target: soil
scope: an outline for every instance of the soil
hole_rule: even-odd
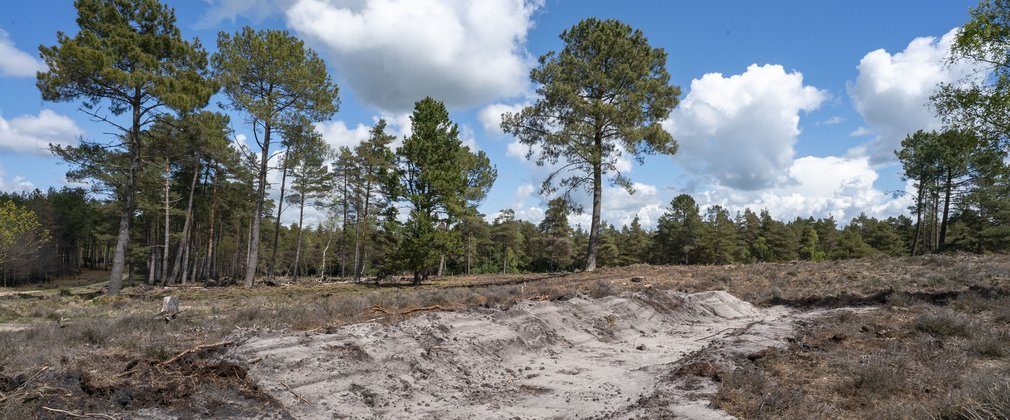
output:
[[[720,419],[731,416],[709,406],[707,397],[717,390],[711,376],[684,369],[687,362],[755,356],[770,347],[784,346],[796,320],[814,315],[782,307],[758,308],[723,291],[688,293],[649,289],[596,299],[581,297],[560,301],[523,301],[504,311],[487,308],[456,312],[433,312],[402,319],[387,319],[347,326],[324,332],[259,334],[250,336],[226,355],[249,370],[247,374],[296,418],[348,417],[353,418],[593,418],[676,417]]]

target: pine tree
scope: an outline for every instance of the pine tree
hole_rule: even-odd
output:
[[[502,129],[517,136],[520,143],[529,146],[528,158],[536,157],[537,165],[561,165],[543,183],[542,192],[548,194],[556,190],[555,181],[568,195],[573,189],[582,188],[592,192],[593,200],[588,248],[585,257],[585,271],[595,270],[600,228],[603,177],[612,174],[613,181],[633,192],[632,184],[616,167],[623,153],[631,154],[641,163],[644,154],[658,153],[673,155],[677,149],[676,141],[660,125],[678,103],[679,88],[669,84],[670,76],[666,69],[667,54],[663,49],[651,47],[643,33],[619,21],[588,18],[560,34],[565,47],[559,52],[549,52],[540,58],[540,65],[531,71],[531,80],[537,85],[538,101],[517,113],[503,115]]]
[[[220,33],[218,37],[218,52],[212,56],[215,79],[228,97],[233,109],[247,113],[253,125],[252,129],[260,154],[258,165],[255,207],[252,214],[250,243],[244,279],[246,287],[251,287],[257,270],[260,241],[260,232],[266,194],[268,166],[272,153],[274,130],[282,130],[286,127],[297,127],[299,123],[323,121],[333,115],[338,109],[338,88],[330,79],[325,64],[314,51],[305,47],[303,42],[285,31],[273,30],[258,31],[246,27],[234,35]]]

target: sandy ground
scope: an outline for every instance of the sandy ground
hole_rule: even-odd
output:
[[[347,326],[324,333],[282,333],[252,335],[227,356],[249,366],[251,376],[295,418],[585,418],[683,417],[701,419],[729,418],[726,413],[709,407],[704,395],[717,389],[709,379],[675,374],[688,360],[729,358],[755,354],[768,347],[784,345],[797,320],[815,314],[801,313],[782,307],[758,308],[725,292],[681,293],[651,290],[600,299],[576,298],[563,301],[524,301],[507,310],[479,309],[463,312],[424,313],[398,322],[374,322]]]

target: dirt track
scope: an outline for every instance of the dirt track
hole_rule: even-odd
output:
[[[228,355],[240,362],[249,363],[250,375],[295,418],[351,417],[356,418],[501,418],[602,417],[613,418],[679,416],[694,418],[727,418],[727,414],[709,407],[702,395],[715,391],[712,382],[694,376],[689,384],[682,375],[672,375],[688,360],[725,358],[755,354],[768,347],[781,345],[792,332],[794,321],[816,313],[801,314],[784,307],[758,308],[725,292],[681,293],[650,290],[599,299],[575,298],[564,301],[524,301],[507,310],[479,309],[464,312],[428,313],[390,324],[376,322],[352,325],[324,333],[284,333],[250,338]]]

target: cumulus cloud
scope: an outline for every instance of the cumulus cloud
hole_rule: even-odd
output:
[[[338,120],[334,121],[317,123],[315,127],[317,132],[319,132],[323,138],[331,147],[334,151],[338,151],[340,147],[347,147],[353,149],[354,147],[368,139],[371,127],[359,124],[354,127],[348,127],[346,123]]]
[[[861,137],[871,135],[872,133],[865,127],[861,126],[849,133],[850,138],[851,137]]]
[[[862,115],[869,133],[877,136],[862,148],[870,156],[872,164],[886,164],[895,160],[894,150],[900,148],[900,141],[909,134],[919,129],[931,130],[940,128],[940,122],[931,111],[929,97],[940,83],[956,83],[975,73],[975,65],[967,62],[959,62],[947,66],[947,56],[959,30],[955,27],[940,38],[932,37],[914,38],[903,51],[892,54],[883,49],[872,51],[862,58],[857,68],[859,73],[855,81],[848,86],[848,91],[858,112]]]
[[[718,204],[733,210],[748,208],[753,210],[768,209],[772,216],[780,220],[790,220],[796,217],[821,217],[834,216],[836,220],[843,223],[863,212],[873,217],[884,218],[904,213],[910,203],[907,198],[894,198],[887,192],[878,189],[873,186],[879,175],[872,167],[869,157],[817,157],[807,156],[795,160],[789,168],[789,176],[794,182],[759,191],[742,191],[719,185],[711,186],[695,193],[694,197],[703,205]]]
[[[233,22],[240,17],[246,18],[255,23],[259,23],[271,16],[281,14],[292,4],[294,0],[204,0],[209,6],[196,25],[197,28],[204,29],[211,28],[226,20]]]
[[[636,216],[640,218],[640,224],[647,229],[655,228],[658,219],[665,211],[659,188],[653,185],[637,182],[633,182],[634,194],[629,194],[624,188],[608,186],[603,189],[601,207],[601,220],[618,227],[629,225]],[[569,221],[573,226],[579,225],[587,231],[591,225],[592,196],[587,192],[573,193],[572,198],[575,203],[582,205],[584,211],[580,214],[574,214],[569,217]]]
[[[505,134],[501,128],[502,114],[507,113],[516,113],[520,111],[530,103],[507,104],[499,103],[492,103],[480,109],[477,114],[477,118],[486,133],[493,135],[500,136]]]
[[[786,72],[782,65],[750,65],[743,74],[726,77],[718,73],[710,73],[692,81],[689,93],[663,125],[679,142],[682,148],[676,157],[681,164],[695,173],[711,177],[724,186],[742,190],[756,190],[770,187],[787,181],[788,171],[794,156],[794,145],[799,134],[800,111],[813,111],[829,96],[826,92],[803,84],[803,75],[798,72]]]
[[[31,191],[35,189],[35,185],[31,182],[22,176],[15,176],[10,180],[6,180],[6,174],[2,167],[0,167],[0,191],[15,192],[20,192]]]
[[[526,183],[519,186],[516,191],[512,204],[513,208],[522,208],[525,204],[526,200],[537,190],[531,183]]]
[[[831,117],[818,123],[818,125],[835,125],[839,124],[845,120],[842,117],[838,116],[833,116]]]
[[[0,116],[0,150],[6,150],[18,153],[30,153],[40,155],[49,155],[48,148],[49,144],[71,145],[76,144],[77,138],[83,135],[84,131],[78,127],[72,119],[48,109],[43,109],[37,116],[25,115],[8,120]]]
[[[47,71],[45,64],[32,55],[16,48],[8,33],[0,28],[0,76],[19,77],[34,77],[38,71]]]
[[[541,1],[509,0],[489,0],[477,2],[442,0],[363,0],[353,1],[299,0],[287,10],[288,25],[307,38],[323,46],[341,76],[364,102],[389,111],[405,111],[424,96],[438,97],[450,106],[468,106],[502,97],[512,97],[522,92],[527,86],[527,73],[532,61],[524,48],[527,34],[532,25],[532,15],[541,5]]]
[[[470,151],[475,153],[480,150],[479,146],[477,142],[476,137],[473,130],[467,125],[460,125],[460,133],[459,137],[461,141],[463,146],[467,147]]]

